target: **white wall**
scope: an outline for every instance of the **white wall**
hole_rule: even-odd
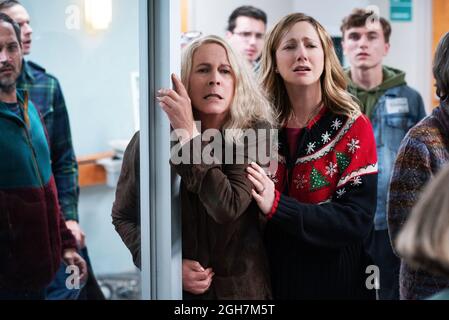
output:
[[[189,29],[203,32],[203,34],[214,34],[220,36],[224,36],[226,30],[228,18],[234,9],[243,5],[252,5],[263,10],[267,13],[269,27],[273,25],[281,18],[293,10],[293,0],[279,0],[275,1],[271,0],[228,0],[224,1],[196,0],[189,0]]]
[[[249,4],[261,8],[267,13],[270,27],[274,24],[283,16],[292,12],[303,12],[314,17],[323,24],[332,36],[340,36],[340,26],[342,19],[356,7],[365,7],[369,5],[378,5],[381,15],[389,19],[389,6],[390,0],[279,0],[246,1],[240,0],[224,1],[190,0],[190,29],[201,31],[206,34],[211,33],[219,35],[224,35],[227,19],[233,9],[240,5]],[[413,0],[413,18],[411,22],[392,22],[393,33],[391,39],[391,50],[389,55],[385,60],[385,64],[404,70],[407,74],[406,79],[409,85],[413,87],[421,93],[428,109],[430,108],[431,86],[431,69],[432,57],[431,51],[432,31],[431,27],[432,21],[432,0]]]
[[[369,5],[370,0],[337,0],[339,1],[331,0],[295,0],[294,3],[294,10],[297,12],[302,12],[315,18],[321,23],[332,36],[341,36],[340,27],[342,19],[356,7],[365,7]]]
[[[22,2],[30,14],[33,31],[33,45],[31,55],[27,58],[41,64],[51,73],[57,76],[62,86],[70,117],[74,147],[78,156],[109,150],[108,141],[115,139],[130,139],[134,132],[131,85],[131,72],[139,70],[138,7],[138,0],[112,0],[112,23],[107,30],[94,33],[87,29],[84,22],[84,0],[23,0]],[[67,23],[74,15],[65,13],[69,6],[79,8],[80,20],[79,29],[68,28]]]

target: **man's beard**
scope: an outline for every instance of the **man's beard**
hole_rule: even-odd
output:
[[[5,93],[9,93],[13,92],[16,88],[16,81],[17,79],[14,80],[10,78],[11,79],[0,79],[0,91]]]
[[[0,82],[0,91],[7,93],[9,93],[13,92],[16,88],[16,80],[9,79],[6,81],[3,80],[5,79],[1,79]]]
[[[16,89],[16,85],[17,79],[18,79],[20,74],[17,71],[12,65],[8,64],[3,66],[0,70],[1,70],[5,68],[8,68],[12,70],[12,72],[11,76],[7,77],[2,77],[0,74],[0,90],[1,92],[10,93]]]

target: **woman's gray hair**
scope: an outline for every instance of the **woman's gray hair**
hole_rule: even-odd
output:
[[[255,123],[262,122],[273,124],[274,122],[273,112],[270,104],[256,80],[254,75],[238,54],[237,55],[229,44],[223,39],[217,36],[210,35],[195,40],[183,49],[181,72],[181,79],[188,93],[189,91],[189,80],[192,69],[193,57],[198,48],[206,44],[216,44],[224,48],[231,66],[234,79],[234,96],[230,110],[230,115],[228,120],[224,125],[222,129],[228,129],[226,137],[235,142],[241,138],[245,129],[252,128]]]

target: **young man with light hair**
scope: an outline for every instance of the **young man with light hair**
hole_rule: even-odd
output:
[[[375,229],[373,236],[366,243],[375,265],[380,268],[380,283],[379,298],[391,300],[399,298],[399,275],[400,259],[393,253],[389,238],[387,224],[386,207],[388,188],[393,166],[400,143],[410,128],[418,122],[426,115],[423,100],[419,93],[408,86],[405,80],[405,72],[383,65],[383,60],[388,54],[390,47],[391,25],[386,19],[379,17],[372,11],[361,9],[355,9],[351,14],[345,17],[341,26],[343,51],[350,64],[347,74],[350,81],[349,91],[358,98],[362,112],[368,116],[371,120],[376,140],[379,167],[377,197],[377,208],[374,219]]]

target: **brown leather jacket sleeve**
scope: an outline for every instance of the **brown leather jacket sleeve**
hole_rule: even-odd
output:
[[[116,191],[115,199],[112,210],[112,222],[117,232],[130,251],[133,257],[134,264],[139,268],[141,267],[141,245],[140,222],[140,185],[139,172],[140,170],[139,133],[136,133],[130,142],[125,152],[121,172]]]
[[[188,163],[179,163],[179,161],[174,162],[173,153],[172,154],[171,163],[175,170],[181,177],[184,184],[189,191],[197,194],[208,213],[217,223],[224,224],[232,222],[236,220],[246,211],[252,200],[251,191],[253,187],[247,176],[246,167],[253,161],[257,161],[257,146],[266,145],[266,140],[260,141],[256,141],[252,139],[245,140],[244,150],[236,151],[234,156],[241,156],[243,164],[225,163],[221,161],[226,157],[223,150],[221,160],[215,158],[215,163],[209,164],[205,163],[204,157],[201,159],[195,157],[204,153],[205,149],[212,147],[202,140],[201,136],[197,136],[179,150],[182,153],[188,153],[192,162]]]

